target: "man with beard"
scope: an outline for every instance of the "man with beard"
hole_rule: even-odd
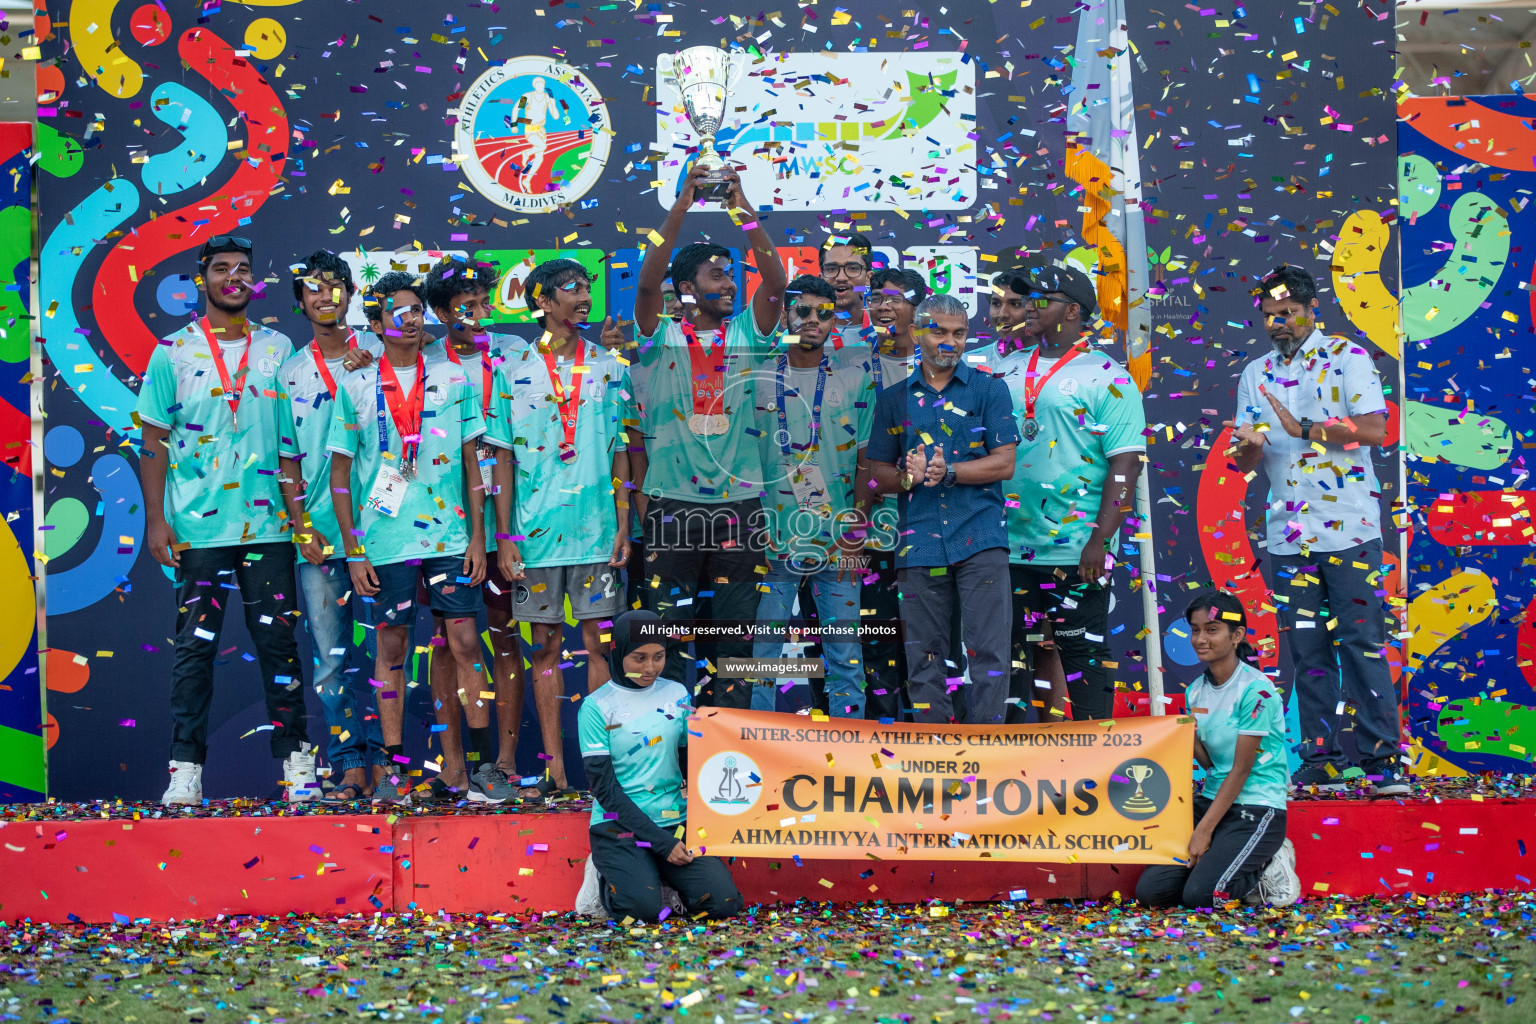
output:
[[[635,311],[639,392],[647,433],[643,480],[635,467],[639,509],[645,523],[647,601],[666,621],[704,619],[699,605],[708,598],[711,618],[747,622],[755,615],[762,558],[762,464],[755,431],[753,373],[776,342],[787,275],[765,227],[742,193],[739,177],[729,170],[729,211],[744,230],[761,275],[750,308],[737,312],[734,269],[728,248],[701,241],[682,246],[671,260],[670,275],[685,310],[682,320],[664,319],[662,285],[669,272],[668,260],[705,169],[696,164],[680,184],[678,195],[639,271]],[[752,642],[744,635],[714,643],[699,667],[713,675],[722,657],[751,658]],[[714,680],[712,700],[716,706],[748,708],[751,688],[743,680]],[[679,643],[668,651],[666,678],[686,680]]]
[[[932,296],[915,309],[914,326],[922,352],[918,370],[899,385],[887,387],[878,400],[867,451],[878,490],[899,495],[905,506],[897,554],[897,575],[912,702],[918,722],[943,723],[952,720],[953,698],[945,663],[951,661],[950,626],[954,604],[961,605],[964,643],[970,656],[970,691],[966,700],[970,724],[1002,724],[1008,691],[1009,606],[1008,539],[1001,483],[1013,473],[1019,437],[1006,385],[963,361],[969,322],[964,304],[951,296]]]
[[[1276,603],[1289,634],[1302,739],[1301,764],[1291,785],[1302,791],[1343,789],[1348,761],[1339,744],[1343,703],[1349,704],[1360,765],[1378,795],[1395,796],[1409,793],[1399,752],[1400,730],[1397,698],[1383,650],[1387,632],[1381,598],[1383,564],[1379,492],[1370,451],[1386,437],[1386,400],[1370,356],[1361,345],[1322,333],[1317,316],[1317,288],[1311,275],[1299,267],[1283,266],[1264,279],[1256,293],[1273,349],[1245,367],[1237,392],[1237,419],[1227,422],[1236,445],[1233,457],[1238,470],[1248,473],[1262,465],[1271,487],[1267,509],[1267,549],[1273,559]]]
[[[215,660],[231,583],[238,586],[262,678],[273,756],[284,760],[283,777],[289,800],[302,801],[318,797],[314,749],[307,741],[303,686],[295,639],[295,556],[278,479],[279,367],[293,352],[289,338],[247,320],[254,278],[249,240],[221,234],[206,241],[200,253],[198,286],[206,298],[206,314],[157,345],[145,372],[135,414],[142,428],[141,471],[146,513],[146,545],[157,562],[176,571],[178,614],[171,675],[172,738],[169,785],[161,800],[166,805],[200,805]]]

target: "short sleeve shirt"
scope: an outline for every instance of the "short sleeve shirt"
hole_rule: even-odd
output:
[[[648,688],[633,688],[610,681],[581,701],[578,713],[578,734],[583,758],[611,758],[615,778],[624,792],[655,825],[672,830],[685,823],[686,804],[681,791],[683,777],[678,761],[678,749],[687,745],[687,721],[692,710],[687,688],[674,681],[659,678]],[[594,797],[590,824],[603,824],[606,811]]]
[[[1035,405],[1036,437],[1031,441],[1025,432],[1027,405],[1025,393],[1033,349],[1027,354],[1012,354],[1000,362],[1002,378],[1013,397],[1013,412],[1021,435],[1013,476],[1002,485],[1008,512],[1009,559],[1012,564],[1076,565],[1096,522],[1107,477],[1109,457],[1124,452],[1144,452],[1146,423],[1140,392],[1126,370],[1102,351],[1087,349],[1059,367],[1039,389]],[[1043,355],[1034,361],[1035,383],[1044,378],[1055,361]]]
[[[711,362],[704,354],[718,346],[717,335],[706,331],[698,334],[701,369],[696,372],[688,341],[676,321],[662,317],[653,335],[637,338],[637,359],[645,369],[640,400],[645,412],[648,465],[643,489],[650,496],[702,504],[719,504],[759,497],[762,489],[762,469],[755,429],[755,392],[759,368],[776,343],[778,334],[760,334],[750,307],[730,320],[725,329],[723,362]],[[698,409],[714,408],[711,380],[719,369],[719,408],[726,421],[721,433],[702,434],[690,426]]]
[[[1207,772],[1202,789],[1203,796],[1213,800],[1232,768],[1238,736],[1261,736],[1259,755],[1235,803],[1286,809],[1288,774],[1284,712],[1280,689],[1253,666],[1241,660],[1232,677],[1218,687],[1204,674],[1186,689],[1186,707],[1196,720],[1196,732],[1213,764]]]
[[[135,410],[141,422],[169,430],[169,454],[146,452],[145,457],[168,457],[164,503],[166,518],[178,540],[197,548],[276,542],[288,539],[286,512],[278,480],[278,460],[281,407],[279,369],[294,351],[288,337],[260,326],[251,331],[245,376],[237,381],[241,356],[240,349],[221,345],[227,372],[240,392],[238,414],[231,411],[205,334],[196,321],[164,339],[153,351],[146,370]]]
[[[338,400],[328,435],[328,450],[354,458],[352,493],[354,521],[362,533],[366,556],[376,566],[421,559],[465,554],[472,531],[468,524],[469,504],[462,463],[462,445],[481,436],[486,429],[473,390],[443,362],[428,362],[416,476],[410,483],[395,517],[368,506],[367,499],[385,465],[400,470],[403,443],[387,406],[379,416],[381,398],[378,364],[347,375],[339,384]],[[345,549],[356,547],[354,538],[345,538]],[[383,452],[380,441],[381,423],[386,436]]]
[[[447,339],[438,339],[423,348],[424,359],[429,366],[435,362],[444,364],[446,371],[471,388],[489,431],[493,401],[486,399],[487,383],[510,352],[523,346],[521,339],[506,335],[494,335],[494,341],[486,350],[465,357],[452,349]],[[495,552],[497,531],[494,486],[492,480],[493,454],[482,444],[479,450],[479,482],[484,498],[486,551]],[[494,396],[494,387],[489,391]],[[488,436],[481,439],[489,442]]]
[[[873,383],[860,367],[826,361],[819,417],[813,415],[820,368],[797,369],[787,366],[787,357],[778,357],[768,362],[757,394],[756,425],[765,477],[763,503],[774,558],[831,557],[833,546],[845,525],[854,519],[855,485],[859,453],[868,442],[876,398]],[[811,447],[813,418],[819,419],[820,427],[815,448]],[[815,501],[816,489],[824,485],[826,502]]]
[[[888,386],[879,396],[866,455],[872,461],[901,465],[907,452],[922,444],[931,456],[935,445],[943,445],[947,464],[955,465],[985,456],[991,450],[1020,441],[1007,386],[990,373],[962,362],[941,393],[927,384],[920,367],[900,386]],[[919,486],[908,495],[898,495],[901,537],[896,546],[897,567],[933,567],[954,565],[981,551],[1008,546],[1001,482],[984,485]]]
[[[1385,413],[1388,409],[1380,380],[1368,352],[1355,342],[1314,331],[1287,364],[1273,351],[1247,364],[1238,385],[1236,418],[1239,423],[1268,425],[1262,463],[1270,485],[1267,512],[1267,550],[1274,555],[1300,554],[1303,544],[1311,551],[1339,551],[1381,538],[1380,493],[1370,448],[1362,446],[1350,450],[1293,437],[1285,432],[1263,392],[1276,397],[1298,420],[1307,419],[1320,424],[1330,419]]]
[[[573,457],[561,457],[565,433],[546,357],[536,346],[521,346],[498,366],[486,440],[492,445],[509,450],[515,460],[511,533],[528,568],[591,564],[609,559],[618,526],[612,471],[613,456],[627,443],[626,428],[638,421],[628,373],[611,352],[583,340],[583,367],[577,376],[573,358],[555,360],[562,390],[576,401]]]
[[[878,395],[886,389],[901,385],[910,375],[916,366],[917,356],[915,352],[909,355],[879,354],[868,348],[852,350],[856,354],[862,351],[862,358],[855,364],[869,376],[878,402]],[[878,497],[872,505],[870,512],[871,523],[865,539],[866,548],[879,551],[892,551],[901,546],[900,507],[898,495],[885,494]]]

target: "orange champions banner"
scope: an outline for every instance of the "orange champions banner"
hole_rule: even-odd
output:
[[[1186,857],[1192,829],[1191,776],[1194,719],[1161,717],[1035,726],[889,725],[871,722],[703,707],[690,720],[687,844],[715,856],[797,855],[803,859],[1013,860],[1018,861],[1168,864]]]

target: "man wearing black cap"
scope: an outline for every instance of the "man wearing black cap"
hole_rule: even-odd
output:
[[[1023,360],[1022,400],[1013,406],[1021,438],[1011,487],[1016,488],[1017,509],[1010,509],[1009,542],[1013,590],[1027,594],[1025,604],[1038,623],[1029,632],[1043,634],[1046,641],[1035,649],[1035,677],[1045,680],[1065,679],[1074,721],[1111,717],[1113,688],[1108,669],[1107,621],[1115,539],[1131,505],[1145,447],[1146,424],[1139,391],[1126,370],[1103,352],[1093,348],[1084,334],[1096,308],[1095,288],[1086,274],[1070,266],[1046,266],[1034,272],[1024,333],[1040,339],[1034,351],[1014,357]]]

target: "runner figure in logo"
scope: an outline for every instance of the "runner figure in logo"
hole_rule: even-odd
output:
[[[607,160],[611,143],[611,131],[601,93],[587,77],[570,65],[537,57],[517,57],[487,71],[466,91],[457,122],[456,147],[461,168],[475,189],[501,206],[521,212],[548,212],[574,202],[595,184]]]

